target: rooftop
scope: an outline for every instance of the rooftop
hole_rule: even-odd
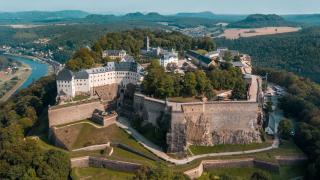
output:
[[[204,62],[202,63],[210,64],[212,61],[210,58],[203,55],[199,54],[196,52],[192,50],[188,50],[187,53],[189,55],[193,57],[194,58],[199,59],[197,60]]]

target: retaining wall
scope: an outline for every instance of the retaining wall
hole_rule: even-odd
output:
[[[84,167],[91,167],[102,168],[106,168],[118,171],[132,172],[136,172],[137,170],[141,168],[142,165],[141,164],[133,163],[128,162],[111,160],[104,158],[93,157],[89,156],[84,156],[86,157],[73,158],[69,161],[71,161],[71,166],[72,168],[77,167],[83,168]]]
[[[277,162],[268,162],[254,159],[254,158],[233,159],[227,160],[203,160],[197,167],[190,170],[184,172],[185,175],[192,179],[198,178],[202,175],[203,171],[212,169],[217,168],[236,168],[249,167],[253,167],[258,168],[276,173],[279,173],[280,167],[280,165],[297,165],[305,163],[307,161],[307,157],[303,156],[295,157],[297,156],[289,156],[283,157],[277,156],[276,158]]]
[[[166,105],[165,101],[148,97],[141,94],[137,94],[137,92],[134,96],[134,108],[135,112],[139,113],[143,118],[143,119],[156,126],[157,124],[157,119],[161,117],[163,111],[164,113]]]
[[[103,111],[105,110],[105,108],[103,104],[99,101],[95,101],[93,102],[82,102],[81,104],[77,104],[65,106],[54,106],[50,107],[48,111],[49,123],[49,127],[64,124],[70,123],[81,120],[91,118],[94,111],[96,109]]]

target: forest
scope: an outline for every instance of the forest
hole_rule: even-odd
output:
[[[316,82],[320,82],[320,65],[320,27],[314,27],[312,28],[307,28],[295,33],[289,33],[278,35],[263,36],[246,38],[241,38],[237,40],[216,39],[215,41],[218,46],[227,47],[238,50],[244,53],[250,54],[252,58],[254,66],[259,67],[269,67],[279,69],[283,69],[290,72],[312,79]]]
[[[44,121],[45,119],[41,118],[42,114],[47,112],[48,105],[54,103],[56,95],[55,76],[48,76],[50,77],[45,77],[35,82],[27,88],[22,90],[17,94],[6,102],[0,105],[0,175],[1,179],[50,179],[54,180],[59,179],[67,179],[70,171],[70,164],[68,155],[61,151],[55,150],[48,150],[41,148],[35,139],[25,137],[28,133],[38,121]]]
[[[280,100],[280,107],[284,112],[286,117],[293,119],[297,122],[296,127],[296,132],[294,137],[295,141],[300,147],[308,156],[310,161],[308,166],[306,175],[308,179],[317,179],[320,175],[320,86],[317,84],[309,80],[287,72],[283,71],[265,68],[259,68],[255,70],[255,73],[262,75],[269,73],[268,80],[281,86],[285,87],[287,92]]]

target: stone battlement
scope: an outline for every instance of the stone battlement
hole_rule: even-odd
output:
[[[259,120],[262,116],[261,109],[258,102],[250,101],[215,101],[201,102],[179,103],[165,101],[149,97],[136,93],[134,97],[134,104],[135,110],[144,120],[157,126],[156,120],[162,117],[163,113],[167,113],[171,115],[170,123],[171,127],[167,135],[168,152],[177,152],[184,151],[188,144],[212,146],[218,144],[245,144],[261,142],[260,134],[259,130],[260,126]]]

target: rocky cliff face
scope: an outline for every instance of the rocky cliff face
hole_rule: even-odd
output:
[[[223,144],[244,144],[257,143],[261,143],[260,133],[256,131],[252,131],[236,130],[226,130],[218,131],[220,130],[216,130],[212,132],[212,145]]]
[[[186,116],[186,137],[188,142],[192,144],[202,145],[204,146],[213,144],[212,143],[212,136],[210,132],[210,124],[208,120],[203,113],[202,113],[195,122],[191,119],[195,117]]]
[[[257,122],[261,117],[261,111],[258,102],[214,102],[192,103],[171,103],[167,104],[166,102],[141,95],[135,95],[134,107],[136,112],[143,116],[144,120],[157,126],[156,120],[164,113],[171,115],[170,125],[167,137],[168,152],[185,152],[188,144],[207,146],[213,146],[219,144],[240,144],[259,143],[261,140],[259,129],[262,125]]]
[[[241,130],[231,129],[211,129],[209,119],[205,114],[201,114],[194,122],[195,116],[185,116],[186,120],[186,125],[185,123],[186,129],[186,138],[188,143],[195,145],[206,146],[210,146],[220,144],[241,144],[260,143],[261,141],[260,135],[259,131],[253,130],[255,129],[249,130],[245,130],[239,129]]]

